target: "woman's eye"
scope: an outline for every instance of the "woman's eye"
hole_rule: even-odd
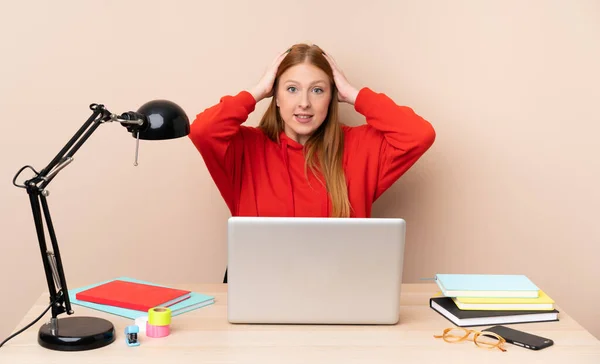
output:
[[[296,87],[292,86],[291,86],[286,89],[290,92],[295,92],[297,91]]]
[[[317,87],[318,88],[314,88],[313,91],[318,94],[322,93],[325,91],[321,88]]]

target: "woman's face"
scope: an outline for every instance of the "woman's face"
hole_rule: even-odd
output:
[[[326,118],[332,93],[331,85],[327,74],[319,68],[308,63],[302,63],[289,68],[280,76],[276,96],[276,102],[280,114],[285,124],[284,131],[288,137],[304,145],[311,135],[319,128]]]

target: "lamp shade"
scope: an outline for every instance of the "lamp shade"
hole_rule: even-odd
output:
[[[136,112],[142,115],[145,121],[143,126],[139,131],[139,139],[148,140],[161,140],[179,138],[188,135],[190,131],[190,126],[189,119],[183,109],[173,102],[166,100],[153,100],[142,105]],[[132,136],[137,137],[135,131]]]

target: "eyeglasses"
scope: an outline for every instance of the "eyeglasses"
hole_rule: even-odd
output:
[[[473,342],[479,347],[490,349],[498,348],[500,350],[504,352],[507,350],[503,347],[506,342],[505,339],[495,333],[486,331],[481,332],[479,331],[466,329],[464,328],[457,327],[453,328],[447,328],[444,330],[442,335],[434,335],[434,338],[440,338],[449,343],[456,343],[471,339],[468,338],[474,333]]]

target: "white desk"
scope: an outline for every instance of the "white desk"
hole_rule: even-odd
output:
[[[181,284],[172,286],[210,294],[216,297],[216,304],[173,317],[170,337],[153,339],[140,334],[140,347],[129,347],[125,344],[123,330],[134,321],[74,305],[75,314],[107,318],[115,325],[117,340],[107,347],[84,352],[56,352],[42,348],[37,343],[37,334],[43,320],[11,340],[0,349],[0,364],[39,363],[78,363],[121,363],[125,364],[174,363],[345,363],[442,363],[589,363],[600,364],[600,342],[563,311],[558,322],[522,324],[509,326],[553,339],[555,345],[537,352],[506,343],[507,352],[477,348],[473,342],[450,344],[432,336],[453,325],[429,307],[429,298],[437,292],[436,284],[424,284],[404,284],[402,289],[400,324],[391,326],[233,325],[226,321],[227,289],[226,284],[207,284],[203,285]],[[47,294],[42,294],[16,328],[22,328],[40,314],[47,305]]]

